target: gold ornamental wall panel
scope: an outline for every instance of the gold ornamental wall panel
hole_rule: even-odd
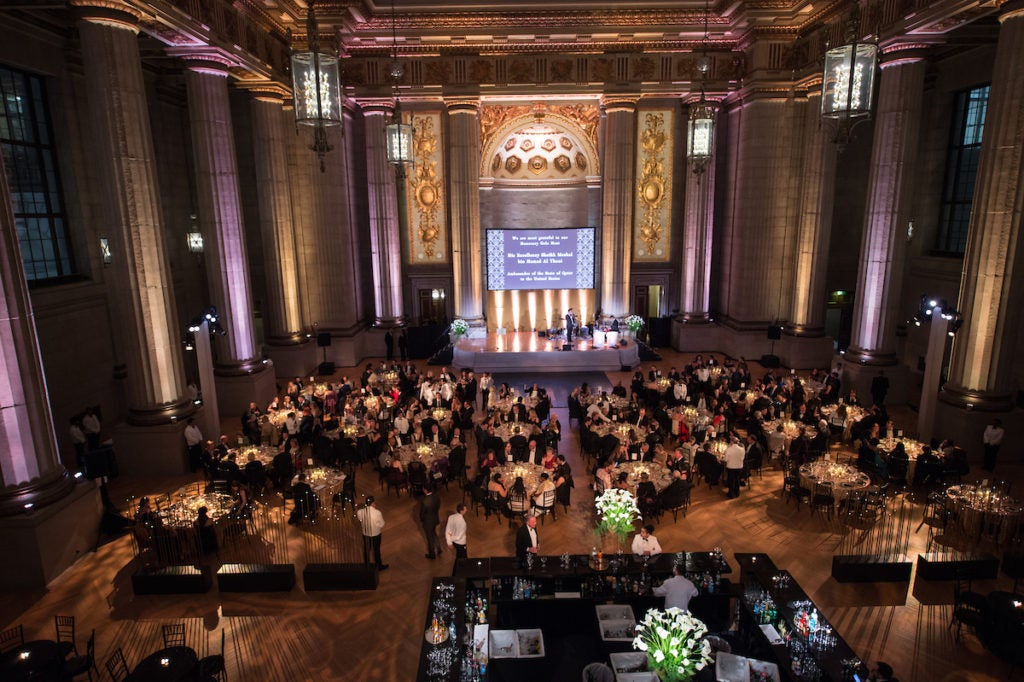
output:
[[[413,143],[414,163],[408,170],[407,188],[409,259],[412,265],[448,263],[449,240],[444,190],[445,182],[442,141],[441,112],[416,112],[408,115],[414,128],[414,139]]]
[[[637,149],[636,186],[634,220],[634,260],[652,262],[667,262],[670,256],[672,201],[672,161],[674,150],[674,110],[670,108],[660,109],[640,109],[637,132]]]

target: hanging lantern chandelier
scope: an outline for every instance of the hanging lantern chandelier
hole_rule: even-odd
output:
[[[710,9],[708,0],[705,0],[704,21],[704,34],[702,42],[701,55],[696,63],[702,81],[700,100],[689,107],[686,154],[693,172],[699,176],[705,171],[713,155],[716,117],[718,110],[718,104],[705,100],[704,85],[711,71],[711,60],[707,53],[710,36],[709,31],[709,17]]]
[[[391,9],[392,31],[392,60],[389,74],[393,84],[393,93],[395,101],[392,120],[385,126],[387,161],[402,170],[405,165],[413,162],[412,149],[414,132],[412,124],[403,123],[400,100],[398,93],[398,84],[404,75],[404,68],[398,58],[395,5],[392,0]]]
[[[878,44],[859,42],[860,20],[858,6],[855,2],[848,19],[846,36],[847,44],[826,51],[822,84],[821,113],[823,118],[836,121],[836,129],[833,141],[843,145],[848,142],[852,128],[858,123],[870,119],[873,105],[874,85],[878,59]]]
[[[313,127],[313,143],[310,148],[319,158],[321,172],[325,170],[324,155],[332,149],[327,139],[326,127],[342,125],[341,88],[338,57],[321,51],[318,26],[312,1],[308,5],[307,26],[307,50],[292,53],[291,61],[294,99],[294,108],[296,125]]]

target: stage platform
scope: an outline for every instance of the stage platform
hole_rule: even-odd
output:
[[[511,332],[507,333],[489,333],[483,338],[463,338],[456,343],[453,350],[453,366],[460,369],[470,369],[476,372],[527,371],[560,372],[601,371],[618,371],[624,368],[632,369],[640,364],[638,346],[633,340],[627,340],[614,345],[596,344],[589,338],[574,338],[571,351],[563,351],[564,337],[538,337],[536,333],[526,332]]]

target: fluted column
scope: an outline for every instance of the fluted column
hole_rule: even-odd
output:
[[[24,273],[4,162],[0,155],[0,515],[23,512],[26,505],[40,506],[61,498],[72,489],[73,481],[59,460],[29,292]]]
[[[871,165],[850,347],[846,355],[846,361],[874,365],[891,365],[896,363],[896,329],[906,247],[905,232],[913,183],[912,168],[917,152],[926,63],[917,51],[896,51],[883,56],[881,79],[875,123]]]
[[[264,304],[265,332],[268,344],[282,346],[304,343],[306,325],[301,313],[296,246],[293,224],[287,160],[288,136],[295,134],[286,129],[281,99],[267,94],[258,94],[252,102],[253,136],[261,234],[263,242],[267,298]]]
[[[783,320],[790,309],[792,290],[794,228],[800,197],[800,152],[804,121],[799,104],[769,88],[763,92],[753,90],[730,110],[727,197],[724,219],[723,280],[724,324],[736,330],[761,332],[775,321]]]
[[[1021,207],[1024,202],[1024,99],[1024,71],[1020,67],[1020,56],[1024,51],[1024,2],[1012,2],[1003,6],[976,183],[958,307],[965,320],[954,340],[947,382],[940,393],[940,400],[956,406],[989,410],[1010,410],[1013,405],[1013,367],[1019,321],[1022,279]]]
[[[805,136],[803,150],[802,196],[797,226],[796,253],[792,307],[788,317],[787,333],[808,337],[815,337],[824,335],[826,299],[826,281],[836,170],[836,150],[829,141],[826,126],[820,125],[821,90],[819,84],[808,95],[806,106]]]
[[[98,172],[104,193],[105,220],[110,232],[113,261],[110,267],[109,287],[113,294],[118,322],[115,327],[122,336],[128,376],[129,423],[140,424],[165,423],[195,410],[186,397],[178,323],[162,225],[152,140],[134,16],[116,9],[80,7],[78,27],[81,43]]]
[[[187,63],[186,79],[200,223],[205,234],[204,255],[211,301],[222,318],[227,334],[214,339],[215,369],[220,374],[235,375],[264,370],[257,348],[254,330],[252,300],[240,199],[238,174],[227,82],[227,66],[215,61],[193,60]]]
[[[621,317],[631,312],[630,277],[632,250],[633,198],[635,178],[636,97],[610,97],[603,98],[602,105],[605,114],[604,131],[603,187],[602,210],[602,261],[600,306],[606,314]]]
[[[392,100],[373,100],[360,102],[364,114],[369,214],[375,309],[375,324],[379,326],[403,325],[405,318],[402,289],[401,235],[395,170],[387,161],[385,128],[395,108]]]
[[[334,150],[325,157],[324,171],[320,172],[317,157],[309,152],[306,136],[295,136],[289,147],[291,178],[292,213],[300,264],[299,271],[305,318],[321,332],[350,331],[357,323],[356,289],[359,269],[355,251],[356,239],[350,220],[348,171],[344,151],[344,137],[341,126],[327,129],[328,142]]]
[[[715,158],[713,154],[699,169],[694,162],[687,162],[683,233],[683,248],[680,317],[688,323],[709,321],[711,263],[713,242],[715,174]],[[690,106],[694,105],[698,100],[690,100]],[[718,110],[715,105],[716,116]]]
[[[449,181],[451,210],[455,316],[466,320],[472,326],[484,326],[484,294],[483,290],[480,221],[479,172],[480,153],[479,100],[453,100],[446,102],[449,116],[449,148],[450,152]]]

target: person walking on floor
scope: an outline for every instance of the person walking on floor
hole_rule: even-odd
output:
[[[423,529],[427,544],[427,551],[426,558],[435,559],[442,551],[442,545],[437,533],[437,529],[439,524],[440,496],[436,494],[432,485],[428,484],[424,489],[424,495],[421,500],[419,514],[421,525]]]
[[[994,471],[997,455],[1004,437],[1005,431],[999,418],[995,418],[990,425],[986,427],[983,434],[984,456],[984,463],[983,468],[990,472]]]
[[[465,519],[465,514],[467,510],[466,504],[461,503],[456,506],[456,512],[450,515],[447,520],[445,532],[446,541],[449,546],[454,548],[456,559],[463,558],[467,558],[467,525]]]

